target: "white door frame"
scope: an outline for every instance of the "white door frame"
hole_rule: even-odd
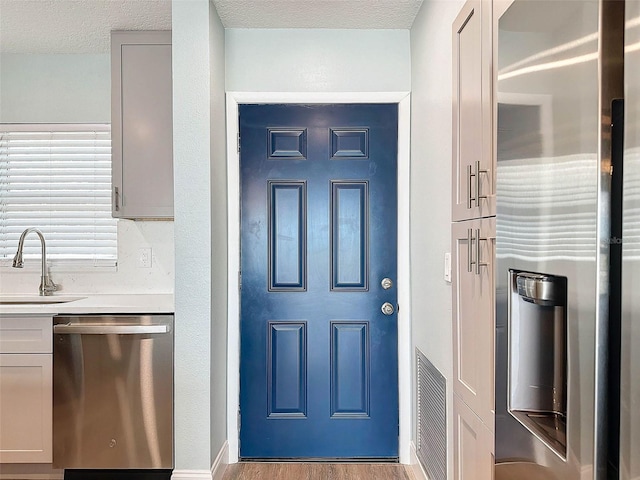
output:
[[[227,434],[229,449],[229,463],[238,463],[239,443],[238,421],[240,374],[240,298],[238,286],[238,273],[240,269],[240,183],[239,156],[237,146],[239,129],[238,104],[299,103],[398,103],[398,305],[398,377],[399,399],[399,461],[404,464],[410,464],[411,416],[411,368],[412,364],[410,322],[410,231],[409,227],[410,183],[410,92],[345,92],[339,93],[325,92],[321,93],[299,92],[227,92],[226,107],[227,151],[228,225],[228,321],[227,374]]]

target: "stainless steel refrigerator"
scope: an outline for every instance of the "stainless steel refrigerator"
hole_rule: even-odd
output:
[[[498,56],[496,92],[497,110],[496,362],[495,479],[640,479],[640,290],[640,135],[638,131],[640,64],[638,57],[639,0],[515,0],[496,16],[495,28]]]
[[[622,289],[620,388],[620,458],[619,470],[621,480],[640,480],[640,0],[626,0],[625,39],[625,92],[624,166],[623,181],[622,222]]]

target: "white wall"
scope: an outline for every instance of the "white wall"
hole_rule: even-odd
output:
[[[50,123],[90,122],[95,123],[110,123],[110,54],[0,54],[0,122],[9,123],[35,122]]]
[[[226,34],[226,91],[281,92],[360,92],[383,91],[409,91],[411,86],[411,62],[409,46],[409,30],[342,30],[320,29],[227,29]]]
[[[110,123],[110,54],[1,54],[0,59],[0,122],[13,123],[74,123]],[[65,293],[173,293],[174,281],[173,222],[135,222],[127,220],[118,220],[118,268],[85,268],[81,270],[53,265],[51,272],[54,281],[60,285]],[[0,289],[2,293],[23,293],[35,292],[39,283],[39,260],[22,270],[1,266],[0,274],[2,278]],[[138,268],[138,249],[152,247],[152,268]]]
[[[225,31],[214,7],[210,7],[210,30],[211,118],[211,218],[212,223],[211,236],[211,255],[214,260],[212,267],[211,298],[213,307],[211,322],[211,454],[214,459],[227,437],[226,413],[227,351],[227,277],[227,183],[226,135],[225,122]]]
[[[451,286],[443,280],[444,254],[451,250],[450,230],[451,214],[452,99],[452,23],[464,2],[460,0],[432,0],[424,2],[411,30],[412,93],[411,200],[412,329],[413,349],[419,348],[442,374],[447,378],[448,432],[449,471],[452,476],[453,443],[451,406],[453,402],[452,387],[452,373]],[[412,380],[415,413],[415,367]]]
[[[224,114],[224,38],[221,24],[208,0],[175,0],[172,5],[173,57],[173,114],[175,218],[176,288],[175,375],[175,478],[208,478],[213,459],[226,438],[226,270],[226,194]]]

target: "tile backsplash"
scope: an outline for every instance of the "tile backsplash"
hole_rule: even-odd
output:
[[[54,265],[50,268],[50,274],[54,282],[61,286],[61,292],[68,293],[115,294],[126,293],[138,294],[149,293],[174,293],[174,223],[170,221],[142,221],[118,220],[118,256],[117,267],[84,267],[72,269]],[[40,259],[25,261],[25,269],[14,269],[9,266],[0,267],[0,294],[28,293],[37,293],[40,280]]]

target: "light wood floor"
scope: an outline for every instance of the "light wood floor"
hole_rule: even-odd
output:
[[[404,465],[394,464],[354,463],[297,463],[293,462],[279,463],[246,462],[229,465],[224,474],[223,480],[415,480],[412,474]]]

